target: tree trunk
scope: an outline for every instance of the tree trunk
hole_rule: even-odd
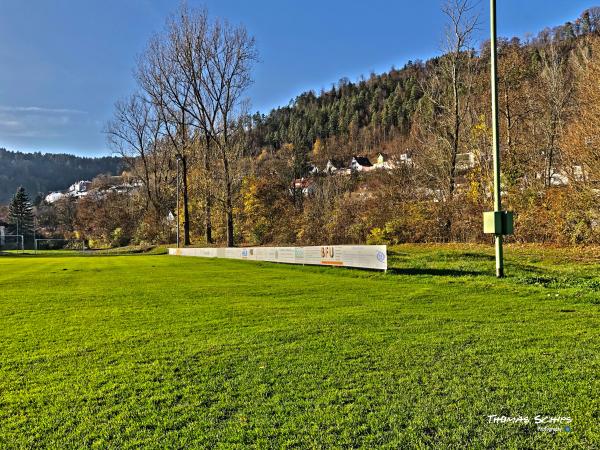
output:
[[[512,117],[509,100],[508,90],[508,86],[505,86],[505,107],[506,129],[506,143],[509,154],[512,156]]]
[[[183,197],[184,219],[183,223],[184,233],[184,245],[187,246],[191,245],[190,236],[190,231],[189,208],[188,193],[187,170],[187,159],[184,155],[182,161],[182,171],[183,193]]]
[[[229,163],[227,155],[225,150],[223,150],[223,163],[225,187],[225,205],[226,227],[227,247],[234,247],[234,229],[233,210],[232,193],[232,189],[229,170]]]
[[[452,74],[453,92],[453,126],[452,145],[450,159],[449,184],[449,201],[452,202],[453,200],[456,187],[456,166],[459,147],[459,139],[461,122],[460,117],[460,110],[458,84],[458,70],[457,63],[455,63]],[[449,205],[447,218],[445,225],[446,240],[450,240],[452,229],[452,211],[453,205]]]
[[[553,118],[552,120],[550,134],[547,157],[546,178],[545,183],[546,187],[551,187],[552,183],[553,167],[554,163],[555,151],[555,144],[556,140],[557,130],[556,120]]]
[[[227,222],[227,247],[234,247],[234,228],[233,213],[231,201],[231,198],[229,198],[227,204],[226,218]]]
[[[460,119],[458,81],[457,74],[458,68],[455,62],[453,69],[453,120],[454,118],[453,129],[452,144],[450,164],[450,199],[452,199],[454,194],[455,188],[456,167],[456,163],[459,147]]]
[[[233,206],[233,197],[231,176],[230,171],[228,150],[230,150],[229,145],[230,144],[229,139],[228,114],[224,114],[223,121],[223,145],[221,149],[223,164],[223,170],[225,186],[225,205],[226,229],[227,247],[234,247],[234,229]]]
[[[205,235],[207,244],[213,244],[212,231],[212,220],[211,215],[212,211],[212,199],[211,195],[210,186],[207,185],[207,189],[205,195],[205,203],[204,207],[205,211]],[[211,137],[207,136],[206,141],[206,150],[204,158],[204,166],[207,177],[210,172],[210,138]]]

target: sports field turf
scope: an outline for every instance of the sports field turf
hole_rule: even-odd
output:
[[[156,255],[108,256],[0,256],[0,448],[315,448],[600,448],[600,264],[594,251],[508,248],[507,279],[495,280],[491,250],[477,246],[403,246],[394,249],[389,273]],[[571,416],[571,431],[539,432],[536,424],[492,424],[487,416]]]

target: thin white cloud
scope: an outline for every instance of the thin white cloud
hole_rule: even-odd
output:
[[[0,119],[0,129],[4,127],[9,128],[17,128],[21,126],[21,122],[20,122],[16,120],[6,120]]]
[[[74,123],[79,125],[89,117],[85,112],[73,109],[63,108],[48,108],[36,106],[12,106],[0,105],[0,137],[4,138],[43,139],[55,139],[67,135]]]
[[[7,132],[1,129],[0,130],[0,137],[19,138],[23,138],[30,139],[28,138],[44,139],[44,140],[64,137],[66,135],[63,133],[59,133],[55,131],[37,130],[19,130],[12,132]]]
[[[37,106],[8,106],[0,105],[0,111],[18,113],[29,113],[52,114],[87,114],[87,112],[81,110],[65,108],[48,108]]]

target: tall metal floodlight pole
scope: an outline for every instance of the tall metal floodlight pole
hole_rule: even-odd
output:
[[[498,135],[498,103],[497,80],[497,39],[496,16],[496,0],[490,0],[491,40],[491,85],[492,107],[493,156],[494,174],[494,212],[501,212],[501,193],[500,170],[500,153]],[[495,234],[495,241],[496,265],[496,273],[497,277],[504,277],[503,247],[503,238],[502,234]]]
[[[512,212],[502,211],[501,196],[501,179],[499,138],[497,78],[497,39],[496,16],[496,0],[490,0],[490,22],[491,34],[490,47],[491,69],[492,122],[493,144],[494,193],[494,211],[484,213],[484,233],[494,234],[495,238],[496,272],[496,276],[500,278],[504,276],[503,245],[503,236],[512,234],[513,230],[513,216]]]

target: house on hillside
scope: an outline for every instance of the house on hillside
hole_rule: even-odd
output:
[[[579,182],[586,180],[589,174],[585,172],[583,167],[580,165],[573,165],[573,166],[562,169],[553,168],[551,177],[550,178],[550,185],[556,187],[561,187],[569,185],[572,181]],[[537,172],[535,178],[539,180],[544,180],[547,175]]]
[[[413,163],[412,157],[411,154],[413,153],[402,153],[400,156],[400,163],[410,165],[414,164]]]
[[[351,159],[350,168],[352,171],[363,172],[369,171],[373,169],[373,165],[367,157],[355,156]]]
[[[377,155],[377,159],[375,164],[373,164],[373,168],[376,169],[390,170],[395,168],[396,166],[395,162],[386,154],[382,153],[378,153]]]
[[[114,185],[104,190],[120,194],[126,194],[138,189],[144,185],[139,181],[134,181],[132,182],[124,182],[120,184]]]
[[[586,176],[584,172],[583,167],[579,165],[575,165],[570,167],[570,171],[564,170],[554,170],[551,179],[551,186],[564,186],[568,185],[573,181],[581,181],[585,180]]]
[[[73,196],[78,198],[87,195],[88,191],[91,186],[91,181],[81,180],[76,182],[69,187],[67,195]]]
[[[569,184],[570,182],[568,175],[563,171],[555,171],[557,172],[553,172],[550,181],[551,186],[565,186]]]
[[[45,202],[51,204],[65,197],[71,197],[80,198],[86,196],[89,192],[90,188],[92,184],[91,181],[81,180],[74,183],[68,188],[66,192],[51,192],[44,198]]]
[[[331,175],[341,170],[344,170],[345,166],[343,162],[344,161],[329,159],[325,167],[324,172],[327,174]]]
[[[294,191],[301,191],[303,196],[309,196],[313,194],[315,190],[313,181],[311,179],[301,178],[299,179],[295,179],[292,183],[292,187],[290,190],[290,195],[294,195]]]
[[[312,164],[309,164],[308,167],[308,171],[309,175],[313,176],[319,174],[319,170],[317,166]]]
[[[67,195],[60,192],[52,192],[45,196],[44,201],[49,204],[51,204],[65,197]]]
[[[469,170],[474,168],[476,164],[476,158],[474,152],[469,152],[465,153],[460,153],[456,155],[456,169],[460,171]]]
[[[78,199],[93,193],[94,195],[102,197],[110,193],[125,194],[130,194],[142,187],[142,182],[128,177],[118,176],[103,176],[95,178],[93,182],[82,180],[71,185],[66,191],[60,192],[50,192],[44,199],[46,203],[51,204],[63,198],[68,197]]]
[[[372,164],[367,157],[357,156],[353,156],[349,163],[339,160],[328,160],[323,172],[329,175],[338,174],[349,175],[353,172],[364,172],[372,170],[374,168]]]

